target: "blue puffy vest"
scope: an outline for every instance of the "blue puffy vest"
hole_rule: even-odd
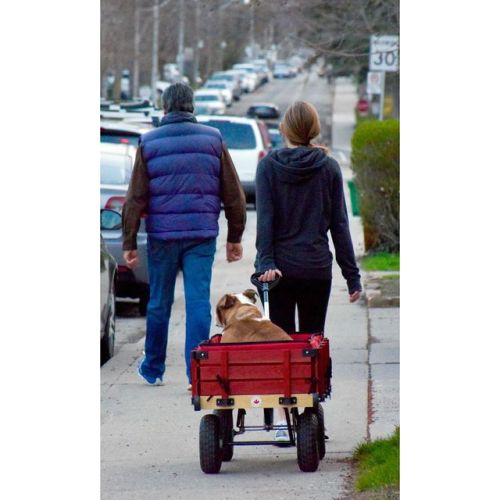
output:
[[[218,236],[218,218],[221,210],[220,189],[220,161],[222,150],[222,137],[217,129],[197,123],[193,114],[185,112],[172,112],[164,116],[158,128],[141,136],[141,145],[149,176],[149,203],[145,229],[150,237],[166,240],[208,239]]]

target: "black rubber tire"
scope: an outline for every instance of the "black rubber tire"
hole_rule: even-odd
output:
[[[316,414],[310,411],[307,411],[299,415],[297,426],[297,455],[299,468],[304,472],[313,472],[317,470],[319,464],[318,443],[318,420]]]
[[[218,416],[219,420],[223,444],[222,445],[222,461],[227,462],[231,460],[233,456],[233,446],[226,444],[233,440],[233,414],[232,410],[214,410],[214,415]]]
[[[219,418],[215,415],[209,414],[203,416],[200,422],[199,439],[199,448],[200,464],[202,471],[208,474],[218,473],[220,471],[222,460],[222,452],[220,434],[220,427]]]
[[[319,402],[316,415],[318,420],[318,449],[319,459],[322,460],[326,454],[325,437],[324,415],[323,408]]]
[[[144,290],[139,296],[139,312],[141,316],[146,316],[147,314],[147,308],[149,301],[150,293],[149,295],[149,290]]]
[[[324,415],[323,409],[320,403],[318,403],[316,408],[307,408],[306,411],[313,413],[316,415],[318,422],[318,432],[317,436],[318,442],[318,455],[320,460],[322,460],[326,453],[325,438]]]
[[[101,338],[100,349],[100,362],[101,366],[109,360],[114,355],[115,345],[116,312],[116,302],[115,287],[114,283],[110,292],[110,310],[103,337]]]

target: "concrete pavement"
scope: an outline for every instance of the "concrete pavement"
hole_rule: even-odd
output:
[[[206,412],[194,412],[187,392],[183,353],[185,316],[181,277],[177,280],[176,299],[172,312],[167,362],[166,385],[159,387],[150,387],[141,383],[136,374],[136,366],[143,347],[143,341],[123,344],[117,355],[101,368],[101,490],[103,499],[190,499],[202,496],[209,499],[258,498],[265,494],[278,499],[294,495],[312,499],[340,499],[346,496],[346,479],[351,469],[348,457],[358,443],[386,431],[393,423],[383,420],[388,414],[394,420],[394,400],[396,393],[394,360],[399,358],[395,340],[398,336],[393,316],[386,312],[373,316],[363,303],[349,304],[346,286],[339,269],[334,265],[334,282],[325,330],[332,343],[333,371],[333,397],[324,404],[326,429],[330,438],[326,445],[327,453],[317,472],[310,474],[300,472],[297,465],[295,448],[281,449],[270,447],[237,447],[232,462],[223,463],[220,475],[205,475],[199,467],[198,448],[198,429],[200,418]],[[240,292],[249,287],[255,253],[255,212],[249,210],[247,228],[243,239],[244,259],[231,265],[225,262],[225,221],[221,215],[221,229],[214,268],[211,300],[214,305],[222,294],[233,291]],[[351,104],[355,98],[353,87],[347,83],[336,87],[333,122],[334,154],[336,145],[345,150],[349,149],[354,117]],[[351,218],[351,228],[356,254],[361,255],[364,250],[360,218]],[[248,411],[247,424],[261,423],[262,411]],[[348,162],[342,163],[345,182],[350,177]],[[380,341],[376,345],[370,335]],[[218,329],[213,325],[212,332],[217,333]]]

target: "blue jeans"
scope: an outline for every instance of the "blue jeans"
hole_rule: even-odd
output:
[[[168,327],[173,301],[176,276],[179,269],[183,272],[186,307],[186,324],[185,351],[186,371],[189,382],[191,384],[190,361],[191,351],[201,342],[208,339],[211,321],[210,288],[213,262],[216,248],[216,239],[200,240],[165,241],[148,237],[148,264],[150,287],[150,296],[147,312],[147,325],[145,347],[145,358],[141,365],[143,373],[152,377],[162,377],[165,371],[166,352],[168,339]]]

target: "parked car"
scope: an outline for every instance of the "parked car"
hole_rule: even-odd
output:
[[[106,143],[123,144],[138,147],[140,136],[144,133],[153,128],[150,118],[142,117],[117,122],[109,121],[101,121],[100,126],[100,143]]]
[[[195,91],[194,96],[194,102],[195,106],[200,105],[205,106],[212,109],[213,114],[217,114],[221,115],[226,112],[226,106],[224,102],[224,98],[219,90],[212,90],[203,89]]]
[[[115,344],[116,305],[116,273],[117,265],[113,256],[109,251],[101,233],[100,246],[100,360],[101,366],[113,356]],[[110,210],[101,210],[101,231],[115,227],[121,227],[121,215]]]
[[[233,69],[225,72],[229,74],[234,74],[238,76],[241,90],[242,92],[249,93],[254,91],[257,85],[257,75],[254,73],[250,73],[243,69]]]
[[[117,263],[116,282],[116,296],[122,298],[130,298],[139,299],[139,312],[145,316],[149,299],[149,277],[147,267],[147,236],[143,219],[141,221],[137,237],[137,247],[139,258],[139,266],[134,269],[129,268],[123,259],[122,244],[122,234],[121,227],[100,231],[106,243],[107,247]],[[133,159],[128,148],[133,147],[122,144],[101,144],[101,209],[111,209],[120,214],[125,201],[133,166]]]
[[[272,77],[272,72],[269,67],[267,61],[264,59],[257,59],[252,62],[252,63],[256,68],[258,72],[262,72],[263,76],[263,83],[266,83],[272,80],[273,76]]]
[[[262,119],[275,119],[280,117],[279,108],[275,105],[271,103],[255,103],[249,107],[246,113],[247,117],[254,117]]]
[[[194,114],[197,115],[213,115],[217,114],[215,109],[206,105],[202,104],[195,104],[194,110]]]
[[[229,82],[232,86],[233,99],[237,101],[241,98],[241,89],[239,76],[229,71],[222,71],[220,72],[215,72],[209,77],[208,81],[224,81]]]
[[[296,76],[296,74],[292,68],[292,67],[285,63],[277,63],[274,65],[273,74],[274,78],[290,78],[294,76]]]
[[[130,144],[101,143],[100,182],[101,209],[104,208],[121,211],[125,198],[132,173],[133,165],[136,151],[136,147]]]
[[[248,78],[250,78],[252,88],[251,93],[261,84],[261,78],[252,64],[244,63],[240,63],[233,65],[233,70],[242,70],[246,72]]]
[[[225,104],[229,107],[232,105],[233,99],[231,84],[226,81],[209,81],[204,85],[203,89],[214,90],[218,90],[222,94]]]
[[[285,147],[284,139],[279,129],[279,122],[266,121],[267,130],[271,141],[271,145],[272,149],[277,149]]]
[[[255,200],[255,179],[257,164],[267,153],[272,145],[265,125],[262,121],[250,118],[238,117],[223,117],[199,116],[197,118],[199,123],[214,127],[220,130],[222,137],[228,148],[247,198],[247,201],[252,202]]]

